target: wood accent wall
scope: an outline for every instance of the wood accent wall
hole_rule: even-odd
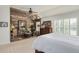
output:
[[[10,8],[10,15],[16,15],[24,17],[26,17],[26,12],[18,9],[12,8]]]

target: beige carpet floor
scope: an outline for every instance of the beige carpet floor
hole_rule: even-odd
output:
[[[0,53],[34,53],[34,49],[32,48],[32,44],[35,39],[36,39],[36,37],[32,37],[30,38],[24,39],[19,41],[13,42],[9,44],[4,45],[0,45]]]

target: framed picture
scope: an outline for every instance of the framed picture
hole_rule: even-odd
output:
[[[0,27],[8,27],[8,22],[0,22]]]

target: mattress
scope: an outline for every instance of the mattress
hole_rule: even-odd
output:
[[[49,33],[51,34],[42,35],[38,37],[36,38],[38,39],[35,39],[32,46],[33,48],[34,49],[48,53],[79,53],[79,37],[77,36],[71,36],[58,33]]]

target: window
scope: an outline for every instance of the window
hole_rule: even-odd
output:
[[[54,20],[54,32],[59,32],[59,20]]]
[[[54,20],[54,32],[58,32],[71,35],[77,35],[77,19],[75,18],[67,18],[69,19],[65,19],[61,20],[63,19],[58,20]]]
[[[59,20],[59,32],[64,33],[64,21],[63,20]]]
[[[73,35],[77,35],[77,19],[75,18],[71,18],[70,21],[70,34]]]
[[[64,19],[64,32],[65,34],[69,34],[69,19]]]

